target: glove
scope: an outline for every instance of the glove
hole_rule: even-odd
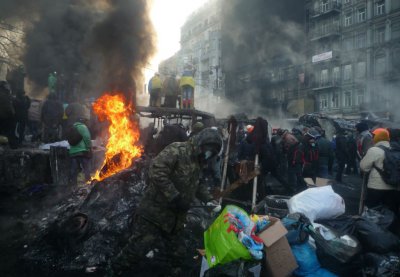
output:
[[[221,206],[218,201],[214,200],[211,201],[206,203],[206,206],[215,207],[211,210],[216,213],[221,211]]]
[[[183,211],[185,212],[189,210],[190,208],[190,202],[185,200],[181,195],[179,195],[173,199],[170,203],[171,204],[171,208],[177,211]]]

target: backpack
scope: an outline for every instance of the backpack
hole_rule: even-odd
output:
[[[67,129],[66,136],[66,138],[68,142],[71,146],[74,146],[80,143],[80,142],[83,138],[81,134],[79,132],[77,128],[73,125]]]
[[[396,187],[400,185],[400,149],[395,147],[388,148],[383,146],[377,146],[385,152],[385,157],[383,163],[383,169],[378,168],[374,164],[374,167],[379,173],[386,184]]]

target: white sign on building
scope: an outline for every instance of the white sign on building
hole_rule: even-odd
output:
[[[322,53],[314,56],[312,58],[312,63],[316,63],[322,61],[328,60],[333,58],[333,51],[329,51],[329,52]]]

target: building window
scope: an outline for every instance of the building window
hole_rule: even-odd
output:
[[[375,7],[375,12],[377,16],[382,15],[385,13],[385,1],[383,0],[381,0],[375,3],[375,5],[376,9]]]
[[[348,37],[350,38],[344,38],[343,43],[343,49],[347,51],[352,50],[353,48],[353,37]]]
[[[329,5],[328,0],[323,0],[321,4],[321,10],[323,13],[328,11],[329,9]]]
[[[346,65],[344,67],[344,80],[346,81],[351,80],[352,76],[352,65],[350,64]]]
[[[328,100],[326,95],[324,94],[325,95],[321,95],[320,98],[320,109],[323,110],[327,109],[328,107]]]
[[[359,78],[364,78],[366,75],[366,62],[362,61],[363,62],[358,62],[357,64],[356,77]]]
[[[344,94],[344,107],[351,107],[352,103],[352,95],[350,91],[346,91]]]
[[[340,69],[339,67],[335,67],[334,66],[332,75],[334,84],[338,84],[340,81]]]
[[[320,85],[322,86],[326,86],[328,83],[328,69],[325,69],[321,71]]]
[[[356,48],[365,48],[366,46],[366,33],[359,33],[358,35],[357,33],[356,40]]]
[[[344,22],[344,26],[346,27],[351,25],[352,23],[352,14],[353,13],[349,12],[345,14]]]
[[[375,39],[376,43],[384,43],[385,41],[385,27],[381,27],[377,29],[376,28]]]
[[[397,23],[393,23],[391,27],[392,33],[392,39],[400,38],[400,22],[395,22]]]
[[[362,105],[364,103],[365,99],[365,89],[359,89],[357,92],[357,105]]]
[[[386,70],[386,65],[385,56],[381,55],[383,56],[380,56],[376,57],[375,62],[375,72],[376,76],[380,76],[385,74]]]
[[[332,108],[339,108],[339,95],[338,93],[334,93],[332,97]]]
[[[359,23],[362,22],[364,22],[366,19],[366,9],[365,7],[363,8],[358,9],[357,14],[357,19]]]
[[[351,1],[352,0],[344,0],[344,4],[349,4]]]

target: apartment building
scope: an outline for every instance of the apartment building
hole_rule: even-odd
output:
[[[306,64],[310,78],[310,89],[317,101],[316,110],[322,112],[342,116],[358,116],[361,112],[368,111],[383,114],[387,113],[398,105],[400,78],[400,0],[308,0],[306,4],[306,27],[308,47],[308,60]]]

